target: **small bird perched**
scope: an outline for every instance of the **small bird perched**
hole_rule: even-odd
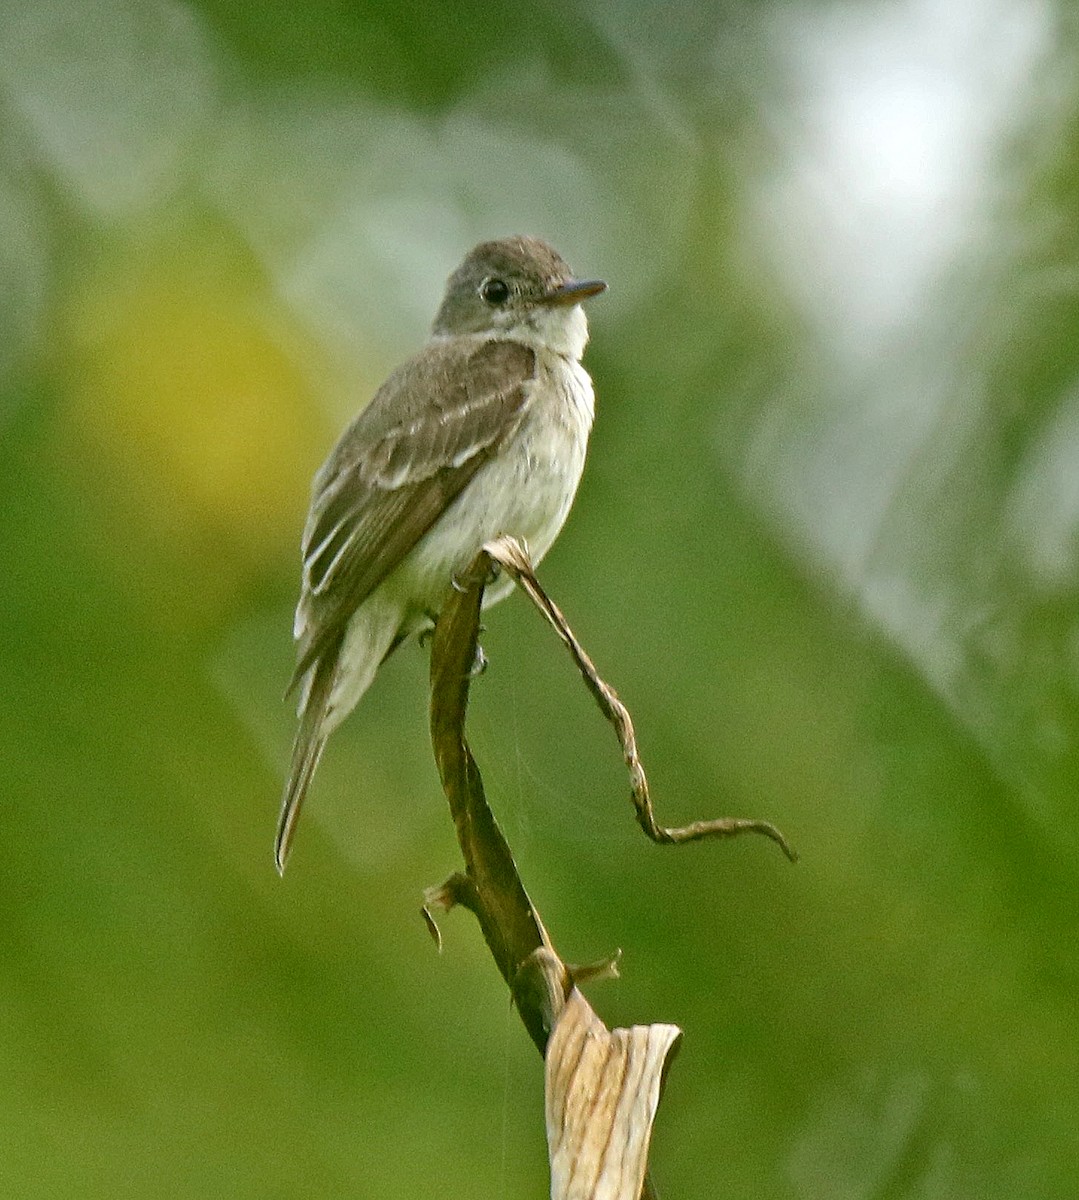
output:
[[[302,540],[302,587],[295,618],[297,662],[290,689],[300,684],[299,720],[276,838],[275,862],[283,873],[299,811],[327,739],[368,689],[380,664],[406,637],[431,624],[452,580],[488,541],[507,533],[524,543],[534,564],[542,559],[565,522],[581,477],[594,410],[593,384],[580,362],[589,334],[580,302],[605,290],[604,281],[575,279],[559,253],[537,238],[518,236],[478,244],[450,277],[426,346],[391,375],[341,437],[313,480],[311,505]],[[485,607],[507,595],[512,583],[504,579],[485,593]]]

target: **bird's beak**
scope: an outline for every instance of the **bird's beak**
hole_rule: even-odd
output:
[[[600,280],[571,280],[545,293],[541,300],[545,304],[563,306],[568,306],[576,304],[583,300],[601,293],[607,289],[607,282]]]

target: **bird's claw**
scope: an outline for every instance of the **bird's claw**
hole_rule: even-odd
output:
[[[433,638],[438,618],[438,614],[429,610],[424,614],[428,624],[422,627],[416,635],[417,643],[421,648],[425,648],[429,645]]]
[[[501,572],[501,565],[491,559],[486,579],[484,581],[484,588],[491,586],[497,579]],[[454,573],[451,577],[451,585],[456,592],[461,593],[467,591],[467,585],[461,582],[458,574]]]

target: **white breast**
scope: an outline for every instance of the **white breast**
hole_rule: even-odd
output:
[[[383,587],[408,600],[416,616],[439,608],[451,577],[465,568],[485,542],[505,533],[525,543],[533,564],[539,564],[565,522],[581,478],[594,411],[592,381],[579,363],[547,350],[540,350],[532,395],[520,427],[501,453],[485,465]],[[502,598],[513,584],[503,579],[487,592],[485,606]]]

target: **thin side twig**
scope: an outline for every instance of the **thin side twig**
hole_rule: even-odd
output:
[[[631,794],[638,822],[647,836],[657,844],[676,844],[708,838],[727,838],[746,833],[758,833],[776,842],[791,862],[797,861],[797,855],[779,829],[769,822],[750,818],[720,818],[700,820],[678,827],[662,827],[656,820],[645,773],[638,750],[635,732],[629,713],[613,688],[600,677],[592,661],[573,633],[561,611],[540,585],[525,551],[516,539],[505,536],[484,545],[485,552],[511,575],[552,627],[571,655],[586,685],[618,736],[630,778]]]

